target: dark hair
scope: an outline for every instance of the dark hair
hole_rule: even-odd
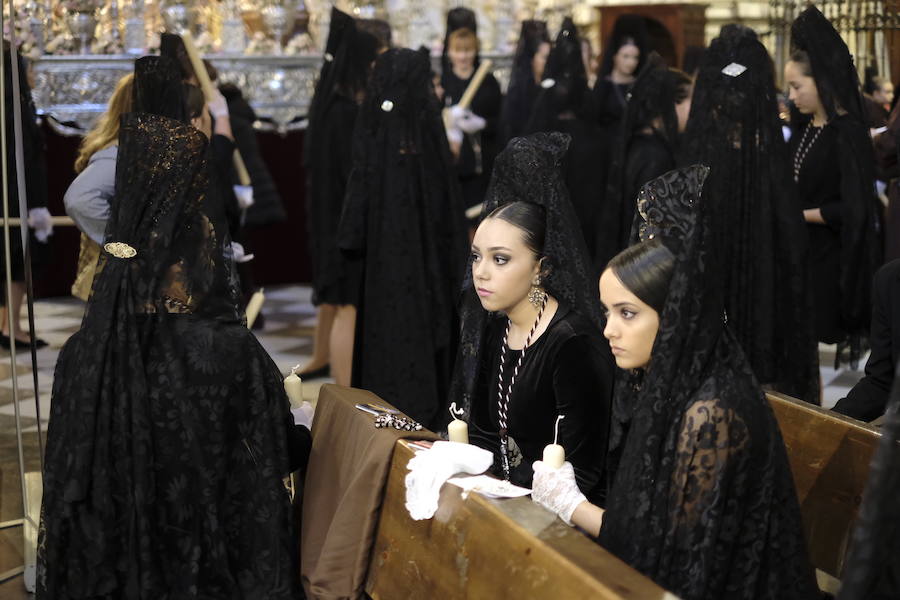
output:
[[[810,59],[808,54],[805,50],[795,49],[791,52],[789,60],[796,63],[801,66],[802,75],[809,77],[813,77]]]
[[[501,219],[517,227],[522,230],[525,245],[534,252],[537,257],[542,257],[544,248],[546,228],[546,212],[543,206],[531,202],[517,201],[496,207],[486,218],[496,218]]]
[[[380,53],[392,47],[392,32],[390,24],[386,21],[381,19],[357,19],[356,23],[358,30],[372,35],[377,41],[378,45],[377,49]]]
[[[671,250],[657,237],[627,248],[611,259],[607,266],[613,272],[623,285],[643,302],[662,314],[675,264],[675,257]]]
[[[693,81],[689,75],[681,70],[665,66],[662,71],[655,75],[654,80],[648,85],[634,86],[629,102],[632,107],[633,114],[630,120],[633,124],[631,133],[652,125],[655,119],[662,116],[665,129],[661,132],[668,137],[674,135],[674,131],[668,131],[667,117],[674,118],[674,106],[684,101],[690,94]]]
[[[205,99],[203,94],[199,87],[192,84],[183,83],[185,99],[186,109],[189,120],[197,118],[201,116],[205,106]]]

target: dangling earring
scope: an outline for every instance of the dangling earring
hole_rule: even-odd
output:
[[[528,295],[529,300],[535,308],[539,309],[546,303],[548,296],[545,290],[540,287],[541,281],[539,276],[534,280]]]

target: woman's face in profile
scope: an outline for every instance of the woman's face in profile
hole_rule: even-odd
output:
[[[533,251],[526,246],[522,229],[500,218],[487,218],[480,224],[474,236],[471,251],[473,283],[484,310],[508,313],[522,302],[528,302],[527,297],[533,282],[539,274],[540,262]]]
[[[788,61],[785,67],[785,80],[788,86],[789,92],[789,99],[796,107],[801,114],[815,114],[821,106],[821,103],[814,78],[804,74],[802,65],[793,61]]]
[[[599,281],[600,298],[605,310],[607,322],[603,332],[608,341],[618,367],[627,370],[647,367],[650,361],[652,350],[659,327],[659,313],[642,301],[623,284],[609,267],[602,274]]]

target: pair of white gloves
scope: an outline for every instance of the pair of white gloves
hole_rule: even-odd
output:
[[[472,134],[482,130],[486,127],[486,120],[472,112],[470,109],[461,108],[458,104],[449,108],[450,120],[449,118],[450,126],[447,130],[448,141],[458,144],[462,143],[464,134]]]
[[[535,461],[533,465],[532,500],[538,504],[557,514],[567,525],[572,525],[571,518],[576,508],[587,499],[578,487],[573,467],[571,463],[567,461],[558,469],[551,468],[542,461]]]

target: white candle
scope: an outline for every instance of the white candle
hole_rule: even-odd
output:
[[[565,461],[565,452],[563,447],[557,443],[558,439],[558,434],[559,422],[565,417],[561,414],[557,419],[555,429],[554,443],[546,446],[543,452],[543,462],[552,469],[559,469]]]
[[[456,442],[465,444],[469,444],[468,437],[468,430],[467,423],[459,419],[455,419],[448,425],[448,430],[449,440],[452,442]]]
[[[253,294],[247,305],[245,313],[246,315],[247,327],[251,329],[261,309],[265,299],[263,288],[261,288]]]
[[[299,365],[293,367],[290,374],[284,379],[284,388],[291,402],[292,408],[299,408],[303,403],[303,394],[302,381],[300,377],[296,375],[296,370],[301,366]]]
[[[459,443],[468,444],[468,430],[467,423],[457,418],[457,415],[460,415],[465,411],[457,410],[455,402],[450,404],[450,412],[454,419],[448,426],[448,433],[449,441]]]

